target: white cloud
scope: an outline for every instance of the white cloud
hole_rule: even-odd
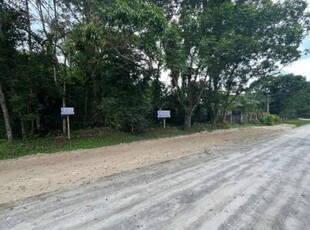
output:
[[[292,73],[296,75],[301,75],[306,77],[309,82],[310,80],[310,58],[303,58],[305,59],[301,59],[293,63],[289,66],[285,67],[283,70],[283,72],[288,73]]]
[[[288,73],[292,73],[297,75],[301,75],[306,77],[309,82],[310,80],[310,56],[308,53],[308,55],[293,63],[289,66],[285,67],[283,70],[283,72]],[[310,49],[310,36],[307,36],[304,40],[300,47],[300,50],[304,51],[306,49]],[[307,0],[308,6],[308,11],[310,11],[310,0]]]

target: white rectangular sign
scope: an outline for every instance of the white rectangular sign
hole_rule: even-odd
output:
[[[171,111],[169,110],[158,110],[157,113],[157,118],[171,118]]]
[[[61,115],[74,115],[74,107],[62,107],[61,110]]]

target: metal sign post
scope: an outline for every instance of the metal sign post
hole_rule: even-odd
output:
[[[70,118],[69,118],[70,116],[75,114],[74,112],[74,108],[72,107],[62,107],[61,110],[61,114],[62,116],[66,116],[67,130],[68,139],[71,139],[70,126]]]
[[[171,118],[171,111],[169,110],[158,110],[157,113],[157,118],[159,119],[163,119],[163,127],[165,130],[166,126],[166,118]]]

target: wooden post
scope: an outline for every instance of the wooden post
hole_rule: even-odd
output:
[[[163,122],[163,127],[165,130],[166,126],[166,119],[164,117]]]
[[[71,139],[70,130],[70,120],[68,115],[66,116],[67,124],[67,129],[68,139]]]

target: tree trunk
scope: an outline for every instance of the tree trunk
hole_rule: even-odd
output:
[[[27,138],[25,124],[24,120],[22,118],[21,113],[19,113],[20,118],[20,122],[22,135],[23,140],[25,140]]]
[[[34,135],[35,127],[35,119],[31,119],[31,128],[30,135],[33,136]]]
[[[186,129],[188,129],[191,125],[192,112],[190,111],[185,111],[184,127]]]
[[[40,117],[39,115],[36,119],[36,126],[37,130],[40,130],[41,126],[41,125],[40,121],[41,123]]]
[[[55,86],[57,86],[57,76],[56,65],[54,62],[53,71],[53,75]]]
[[[29,4],[29,0],[27,0],[25,1],[26,9],[26,17],[27,27],[28,37],[27,35],[28,41],[28,45],[29,51],[31,54],[33,50],[32,41],[32,37],[30,13]],[[19,114],[21,121],[21,129],[23,138],[24,140],[27,136],[27,135],[25,127],[25,122],[22,118],[21,113]],[[31,85],[30,90],[30,95],[33,94],[32,89],[35,89],[35,87],[33,87],[35,81],[32,76],[29,80]],[[34,125],[35,120],[33,119],[32,118],[31,123],[30,135],[33,135],[34,133],[35,126]],[[30,61],[30,56],[28,56],[28,60]],[[28,113],[30,112],[30,108],[28,108]]]
[[[25,4],[26,8],[26,13],[27,13],[26,15],[28,35],[28,41],[29,51],[32,52],[33,48],[32,50],[32,45],[31,30],[31,22],[30,17],[29,2],[30,1],[26,0]]]
[[[5,124],[6,130],[8,141],[12,141],[13,138],[11,125],[10,123],[10,119],[8,111],[6,104],[5,97],[3,91],[1,83],[0,85],[0,103],[3,113]]]
[[[84,127],[86,127],[87,116],[88,112],[88,91],[86,87],[85,91],[84,106],[84,117],[83,121],[84,123]]]
[[[21,129],[23,141],[24,140],[27,138],[27,134],[26,130],[25,121],[23,120],[21,112],[18,112],[20,120]]]
[[[221,121],[224,123],[226,120],[227,107],[226,105],[223,111],[223,114],[221,118]]]
[[[67,117],[63,116],[63,126],[62,124],[63,128],[62,126],[64,136],[67,132],[66,119],[66,118]],[[63,95],[62,102],[62,106],[65,107],[66,107],[66,103],[65,98]]]
[[[65,59],[65,76],[63,84],[63,88],[62,103],[62,107],[66,107],[66,82],[67,72],[67,68],[66,66],[67,64]],[[64,115],[63,118],[63,124],[62,127],[64,136],[67,132],[66,125],[66,119]]]
[[[94,119],[95,117],[96,112],[96,108],[97,102],[96,104],[97,98],[97,83],[95,75],[95,73],[96,72],[92,71],[91,75],[92,93],[91,110],[91,114]]]
[[[134,126],[135,125],[131,124],[131,132],[133,135],[134,131]]]
[[[212,122],[212,129],[215,128],[216,125],[219,117],[219,109],[217,108],[215,108],[213,114],[214,116]]]

